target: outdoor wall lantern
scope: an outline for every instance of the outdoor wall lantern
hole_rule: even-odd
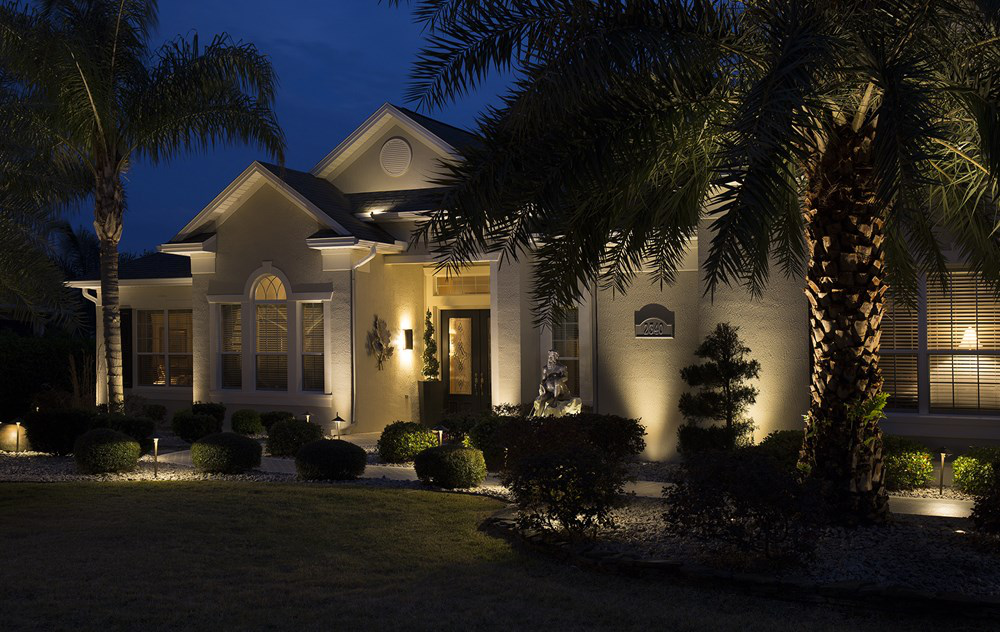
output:
[[[413,329],[403,329],[404,337],[404,350],[414,350],[414,342]]]

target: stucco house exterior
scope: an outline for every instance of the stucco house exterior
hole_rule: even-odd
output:
[[[126,392],[178,409],[197,401],[224,402],[230,412],[240,408],[286,409],[324,424],[338,415],[356,432],[376,432],[392,421],[418,419],[421,340],[425,310],[431,310],[437,332],[446,408],[469,409],[533,400],[547,350],[556,348],[570,369],[572,390],[593,410],[641,418],[647,429],[647,458],[670,458],[675,451],[681,367],[691,363],[695,346],[721,321],[734,323],[762,366],[758,401],[751,411],[758,439],[775,429],[800,427],[807,403],[809,365],[807,311],[801,280],[776,277],[760,301],[738,288],[705,297],[701,271],[709,238],[705,231],[692,242],[676,284],[664,288],[640,281],[625,295],[593,290],[553,328],[534,328],[529,301],[531,258],[512,263],[485,257],[457,276],[437,273],[432,256],[407,242],[422,213],[432,209],[435,176],[442,160],[460,160],[462,147],[477,140],[466,131],[386,103],[309,172],[255,161],[156,253],[128,263],[120,269]],[[983,286],[957,266],[948,293],[925,286],[918,310],[892,309],[884,323],[882,364],[893,409],[884,427],[894,433],[918,436],[956,446],[1000,435],[1000,307]],[[375,318],[384,322],[395,349],[380,370],[367,345]],[[91,279],[72,282],[100,306],[99,281]],[[98,402],[106,400],[104,356],[98,348]]]

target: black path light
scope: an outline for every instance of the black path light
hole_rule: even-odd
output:
[[[944,473],[946,457],[950,455],[947,451],[946,447],[942,446],[940,449],[940,463],[939,486],[939,495],[943,496],[944,477]]]
[[[153,437],[153,448],[154,470],[154,478],[158,478],[158,447],[159,437]]]
[[[19,420],[15,421],[16,426],[15,431],[15,452],[16,454],[20,452],[20,443],[21,421]]]
[[[349,425],[339,414],[339,412],[337,412],[335,417],[332,421],[336,433],[334,438],[338,439],[340,438],[342,429],[348,425]]]

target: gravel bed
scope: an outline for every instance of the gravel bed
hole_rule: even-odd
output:
[[[891,491],[890,495],[895,496],[919,498],[945,499],[954,500],[962,500],[975,501],[975,496],[961,492],[952,487],[944,487],[942,494],[937,487],[928,487],[909,490]]]
[[[788,579],[808,580],[826,583],[845,582],[867,582],[935,593],[944,592],[1000,597],[1000,540],[964,532],[972,527],[968,520],[935,518],[916,516],[895,516],[893,522],[882,526],[852,529],[828,528],[820,534],[814,558],[803,563],[779,563],[737,553],[724,544],[705,542],[665,533],[662,516],[665,504],[660,499],[633,499],[628,506],[616,512],[619,528],[601,533],[596,546],[598,550],[637,556],[641,558],[673,560],[735,570],[765,573]]]

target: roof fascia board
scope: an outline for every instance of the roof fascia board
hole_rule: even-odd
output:
[[[158,251],[164,253],[188,256],[197,253],[213,253],[217,252],[217,235],[212,235],[203,242],[189,243],[167,243],[157,246]]]
[[[178,277],[176,278],[148,279],[124,279],[119,281],[119,285],[124,287],[135,286],[188,286],[192,285],[192,278],[188,277]],[[101,280],[80,280],[76,281],[69,281],[64,284],[68,287],[83,289],[100,289],[101,284]]]
[[[343,237],[322,237],[308,238],[306,241],[308,247],[315,250],[338,250],[349,249],[368,250],[374,247],[377,253],[395,253],[402,252],[406,247],[405,242],[397,241],[391,244],[366,240],[362,240],[352,236],[347,236]]]

